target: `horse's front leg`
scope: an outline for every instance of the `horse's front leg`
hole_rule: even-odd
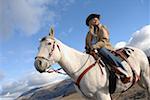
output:
[[[110,94],[105,91],[103,93],[102,91],[98,91],[96,94],[96,100],[111,100],[111,98]],[[105,92],[107,93],[104,93]]]

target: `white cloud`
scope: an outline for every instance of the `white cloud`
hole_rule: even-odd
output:
[[[41,27],[41,22],[42,20],[41,19],[46,12],[46,8],[45,6],[41,7],[43,5],[48,2],[38,2],[39,0],[36,2],[35,0],[31,3],[30,0],[1,0],[0,2],[1,6],[2,4],[1,9],[3,12],[0,13],[0,19],[1,25],[0,23],[1,28],[0,30],[0,34],[3,38],[6,37],[7,37],[12,33],[17,30],[17,32],[22,32],[26,34],[26,35],[30,35],[34,34],[39,31],[39,30]],[[47,13],[49,13],[48,11]]]
[[[133,34],[131,39],[129,40],[128,45],[131,46],[139,48],[143,50],[145,50],[149,48],[150,48],[150,25],[146,25],[148,26],[145,26],[139,30],[134,33]]]
[[[62,11],[61,10],[74,2],[74,0],[60,0],[62,1],[56,0],[0,0],[0,23],[0,38],[3,39],[9,38],[12,35],[16,33],[23,33],[28,36],[30,36],[36,33],[43,27],[48,23],[48,25],[56,23],[55,22],[56,17],[57,17],[61,15],[62,14],[58,14]],[[62,9],[60,9],[61,7]],[[56,11],[57,9],[57,13]]]
[[[146,50],[150,48],[150,25],[147,25],[143,27],[139,30],[138,30],[132,34],[132,37],[128,40],[130,41],[126,42],[125,41],[117,43],[115,46],[117,48],[123,47],[127,45],[128,46],[132,46],[138,48],[139,48],[145,51]]]
[[[126,46],[126,42],[122,41],[123,42],[119,42],[115,45],[115,49],[117,49],[122,48]]]
[[[2,85],[2,91],[1,95],[6,95],[9,94],[7,93],[12,94],[16,92],[19,92],[25,89],[27,89],[26,86],[28,85],[23,82],[15,81],[11,81],[9,82],[8,82]]]
[[[24,92],[29,90],[30,89],[35,87],[40,86],[54,82],[57,82],[62,80],[66,78],[68,76],[61,75],[57,73],[50,73],[52,74],[47,73],[43,73],[43,74],[36,72],[29,72],[28,75],[27,75],[21,79],[17,81],[11,81],[1,85],[1,92],[0,96],[4,98],[15,98],[17,97]]]
[[[58,81],[62,78],[63,79],[65,79],[61,77],[65,77],[61,75],[56,73],[50,73],[52,74],[46,73],[41,73],[43,74],[36,72],[34,72],[32,73],[26,77],[28,81],[27,82],[28,86],[33,86],[40,85],[51,82]]]

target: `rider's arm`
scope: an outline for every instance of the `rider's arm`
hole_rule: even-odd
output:
[[[93,46],[94,49],[105,47],[105,46],[109,41],[109,33],[106,27],[102,25],[98,28],[101,30],[102,34],[100,34],[100,38],[102,38],[94,45]]]

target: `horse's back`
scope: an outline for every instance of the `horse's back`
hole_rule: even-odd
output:
[[[147,69],[144,67],[147,67],[149,64],[148,59],[146,55],[143,50],[139,49],[140,48],[130,47],[129,46],[126,48],[129,48],[133,50],[130,52],[130,56],[129,56],[128,60],[132,66],[134,70],[138,71],[139,75],[141,71],[141,70],[145,69],[143,70]]]

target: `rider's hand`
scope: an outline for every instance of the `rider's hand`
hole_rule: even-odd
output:
[[[94,49],[92,45],[90,48],[91,51],[94,51],[95,49],[95,47]]]
[[[97,49],[98,47],[95,43],[92,47],[93,49]]]

